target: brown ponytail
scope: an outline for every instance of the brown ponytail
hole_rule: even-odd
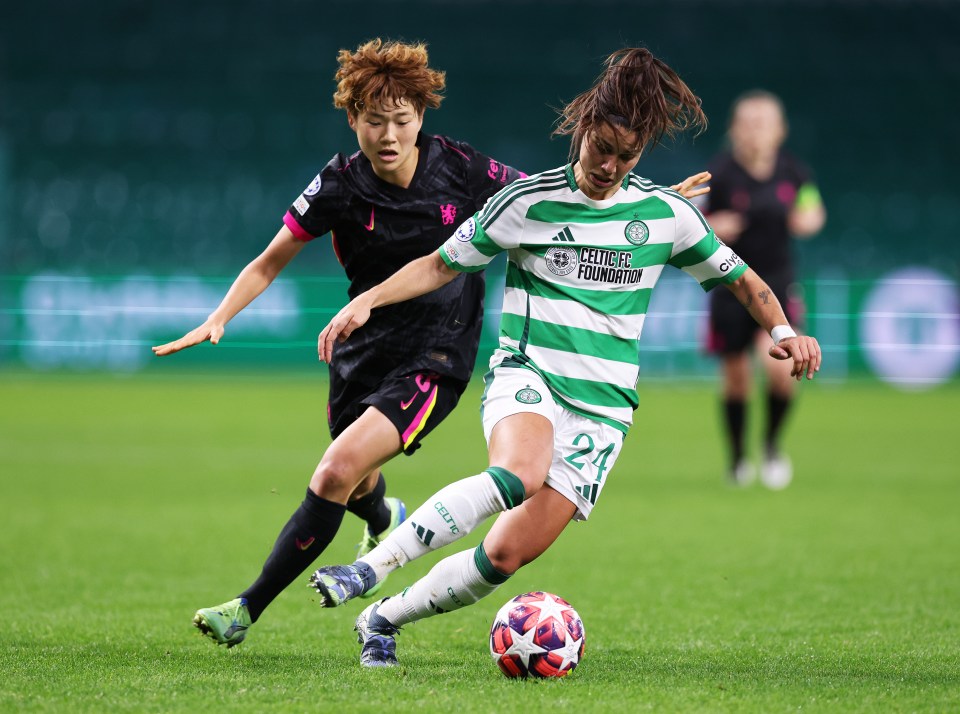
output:
[[[562,109],[553,136],[571,135],[571,161],[577,158],[583,137],[600,124],[611,124],[637,133],[639,149],[695,127],[698,135],[706,128],[707,119],[701,108],[701,101],[669,66],[655,57],[646,48],[625,48],[612,53],[605,62],[605,68],[591,89],[581,94]]]

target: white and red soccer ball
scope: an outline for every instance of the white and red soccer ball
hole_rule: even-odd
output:
[[[491,654],[504,675],[510,678],[537,678],[564,677],[578,665],[584,652],[585,636],[583,623],[577,612],[566,600],[547,592],[537,591],[520,595],[507,602],[498,612],[491,627],[490,636]]]

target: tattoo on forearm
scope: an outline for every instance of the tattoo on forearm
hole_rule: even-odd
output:
[[[769,304],[770,291],[765,289],[758,292],[758,296],[763,302],[763,304]]]
[[[749,308],[753,301],[752,295],[748,293],[741,301],[741,303],[745,308]]]

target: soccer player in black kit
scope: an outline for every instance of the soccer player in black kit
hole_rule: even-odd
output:
[[[334,250],[350,281],[351,299],[390,276],[410,261],[437,250],[462,221],[480,209],[491,195],[524,174],[477,151],[466,143],[420,132],[426,107],[439,108],[445,83],[444,73],[429,68],[425,45],[376,40],[340,52],[334,106],[345,110],[350,127],[357,135],[360,151],[348,157],[338,153],[296,199],[283,218],[283,225],[268,247],[242,271],[219,306],[203,324],[176,341],[152,349],[161,356],[208,341],[218,343],[228,322],[265,289],[310,240],[331,232]],[[483,318],[484,283],[480,273],[460,276],[444,288],[377,314],[359,339],[337,345],[330,366],[328,421],[332,439],[312,477],[304,500],[281,531],[258,579],[237,597],[218,606],[198,610],[193,621],[203,634],[230,648],[244,640],[249,627],[281,591],[308,568],[334,538],[346,510],[367,521],[359,552],[365,555],[405,519],[405,506],[399,499],[386,497],[381,466],[399,453],[413,454],[422,439],[452,411],[470,379],[476,358]],[[704,192],[701,173],[674,187],[690,196]]]
[[[791,249],[791,237],[806,238],[820,231],[825,221],[825,210],[808,168],[781,147],[788,131],[781,101],[771,93],[756,89],[741,96],[733,105],[729,128],[730,150],[716,157],[709,168],[712,176],[706,214],[718,237],[733,247],[743,260],[765,278],[793,324],[800,322],[799,302],[789,290],[795,279]],[[723,410],[731,460],[728,478],[738,486],[752,482],[756,471],[746,455],[744,440],[751,376],[751,346],[757,346],[757,359],[763,363],[767,376],[767,420],[760,474],[764,485],[774,489],[786,488],[792,477],[792,464],[779,448],[778,439],[793,396],[793,381],[779,362],[762,353],[769,347],[770,337],[761,332],[743,306],[722,291],[712,291],[710,298],[710,350],[721,356],[723,379]]]

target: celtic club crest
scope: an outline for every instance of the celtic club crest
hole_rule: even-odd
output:
[[[516,400],[522,403],[529,404],[535,404],[542,401],[542,396],[528,385],[525,388],[518,391],[515,396]]]
[[[649,228],[643,221],[635,220],[627,224],[625,228],[625,237],[631,244],[639,246],[647,242],[649,238]]]

